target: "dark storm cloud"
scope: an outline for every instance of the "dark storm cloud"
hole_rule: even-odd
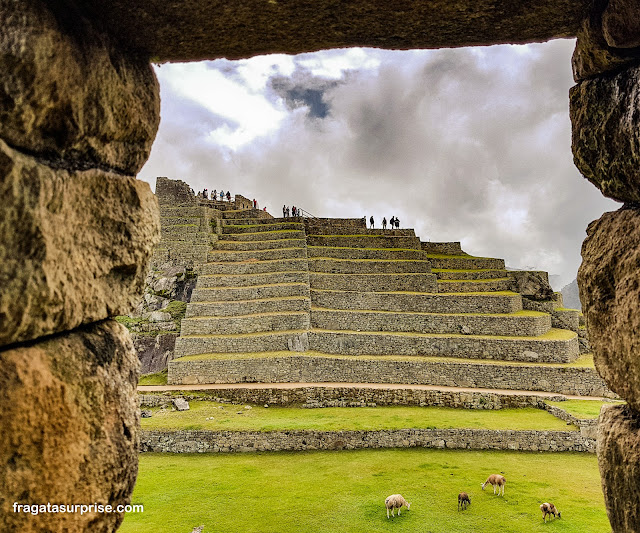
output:
[[[307,69],[298,67],[291,76],[286,77],[281,75],[275,76],[271,78],[269,84],[272,91],[281,98],[283,99],[288,108],[292,110],[302,107],[308,108],[308,114],[309,118],[317,118],[322,119],[326,118],[330,111],[330,107],[325,99],[325,93],[339,84],[338,81],[313,76]]]
[[[211,142],[207,134],[218,127],[215,117],[204,114],[200,120],[197,103],[183,109],[174,94],[163,95],[162,125],[144,176],[169,175],[189,181],[194,188],[223,188],[256,198],[276,216],[283,203],[297,205],[319,216],[399,216],[404,227],[414,227],[422,240],[460,240],[468,253],[506,258],[507,264],[520,268],[531,267],[561,274],[561,285],[573,280],[580,260],[579,252],[586,225],[604,211],[618,208],[579,175],[572,162],[568,110],[568,88],[573,84],[570,65],[573,42],[557,41],[543,45],[411,52],[365,51],[379,62],[378,68],[345,69],[342,75],[329,78],[302,64],[310,55],[294,58],[297,66],[288,77],[272,67],[263,97],[289,111],[276,131],[233,150]],[[324,52],[333,59],[341,52]]]

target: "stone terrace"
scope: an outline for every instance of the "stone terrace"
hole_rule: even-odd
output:
[[[422,243],[411,229],[393,230],[367,229],[363,219],[251,218],[251,211],[226,211],[217,223],[220,232],[199,271],[199,276],[176,346],[176,359],[169,364],[169,382],[175,384],[218,382],[295,382],[304,367],[305,380],[316,382],[337,381],[372,382],[371,367],[387,372],[408,364],[413,372],[427,380],[434,378],[429,357],[446,357],[463,363],[491,361],[528,363],[532,369],[523,388],[557,391],[572,390],[561,385],[562,379],[549,379],[549,375],[562,372],[559,367],[547,368],[543,364],[571,363],[579,356],[578,338],[574,328],[565,328],[550,314],[562,301],[546,303],[542,310],[523,308],[523,297],[514,291],[502,259],[472,257],[462,251],[458,243]],[[491,386],[491,378],[504,385],[503,373],[485,372],[484,386]],[[435,383],[452,384],[459,378],[435,377]],[[393,374],[399,384],[409,379],[403,372]],[[540,368],[540,379],[535,379],[536,368]]]

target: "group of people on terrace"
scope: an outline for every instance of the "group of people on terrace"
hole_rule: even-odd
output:
[[[210,199],[216,201],[219,193],[219,201],[224,201],[225,197],[228,202],[231,202],[231,194],[229,190],[225,193],[222,189],[218,194],[216,189],[211,193],[211,197]],[[209,199],[209,191],[206,187],[202,192],[199,191],[197,195],[199,198]]]
[[[283,214],[283,218],[292,217],[302,216],[301,213],[300,209],[293,206],[290,209],[288,206],[284,205],[282,210]]]
[[[399,219],[393,215],[389,221],[390,229],[399,229]],[[387,221],[386,217],[383,217],[382,222],[382,226],[383,230],[387,229]],[[375,224],[374,217],[370,216],[369,222],[370,224],[370,228],[374,228]]]

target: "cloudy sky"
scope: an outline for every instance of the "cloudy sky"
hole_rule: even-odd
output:
[[[383,216],[398,216],[402,227],[412,227],[423,241],[459,241],[469,254],[504,258],[510,267],[547,270],[552,275],[556,290],[574,279],[580,262],[580,248],[588,222],[619,205],[605,198],[579,174],[572,162],[567,90],[573,85],[570,62],[574,41],[560,40],[544,44],[427,51],[388,51],[369,49],[342,49],[295,56],[273,55],[238,61],[221,60],[156,66],[162,100],[160,128],[149,160],[138,176],[154,185],[157,175],[187,181],[194,190],[221,189],[253,198],[275,216],[281,216],[282,204],[294,205],[320,217],[374,217],[379,228]]]

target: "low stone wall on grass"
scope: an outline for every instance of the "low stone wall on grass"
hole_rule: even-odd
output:
[[[223,431],[189,430],[172,431],[160,430],[143,430],[141,437],[141,452],[198,453],[280,451],[336,450],[371,448],[407,448],[416,447],[449,449],[540,451],[559,452],[569,451],[595,453],[595,440],[583,437],[579,432],[516,430],[446,429],[402,429],[398,430],[354,431],[330,431],[296,430],[260,432],[254,431]]]

